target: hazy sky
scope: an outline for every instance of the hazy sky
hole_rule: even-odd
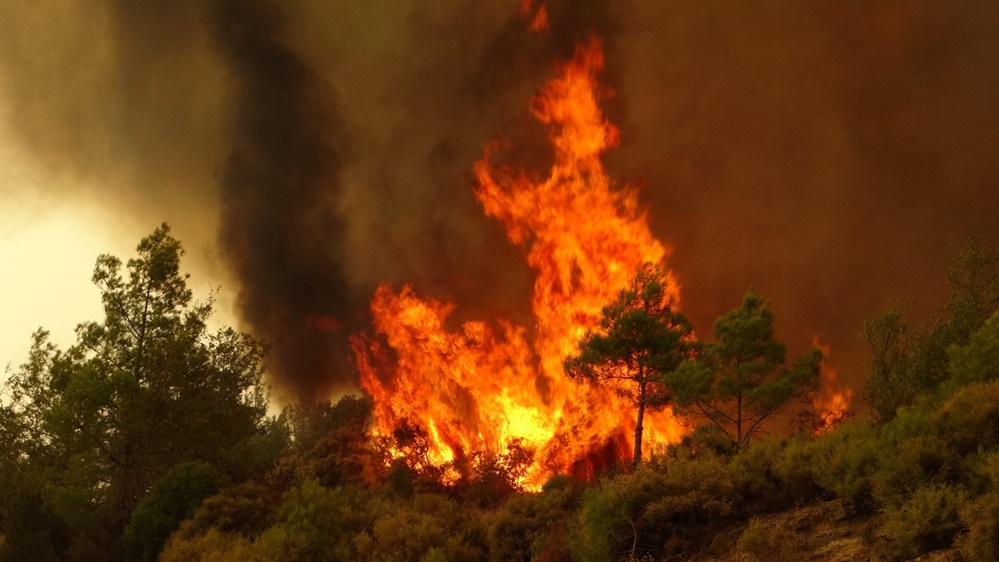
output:
[[[486,142],[501,135],[518,142],[520,160],[543,163],[550,153],[527,110],[529,98],[576,42],[596,32],[607,40],[607,83],[616,93],[605,109],[622,130],[622,146],[607,159],[618,179],[640,181],[656,234],[675,248],[671,264],[683,285],[684,307],[701,335],[710,335],[712,321],[753,285],[772,301],[781,337],[798,350],[820,336],[849,380],[858,381],[865,350],[854,337],[863,321],[895,298],[910,296],[922,318],[943,305],[949,249],[972,235],[999,249],[999,4],[979,1],[879,2],[550,1],[551,32],[532,36],[517,15],[519,0],[443,1],[104,0],[79,4],[57,0],[14,0],[0,6],[0,361],[20,361],[31,330],[40,325],[66,335],[78,321],[97,317],[99,300],[88,279],[95,256],[106,250],[126,257],[140,237],[167,220],[187,248],[196,289],[219,284],[234,318],[277,345],[271,367],[286,387],[307,396],[350,385],[353,379],[342,344],[347,332],[364,328],[366,302],[377,281],[412,282],[425,294],[462,303],[455,315],[473,318],[498,313],[526,322],[530,281],[522,249],[509,246],[499,225],[484,217],[468,186],[469,170]],[[340,332],[317,328],[316,318],[336,318]]]

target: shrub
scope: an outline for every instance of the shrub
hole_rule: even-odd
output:
[[[960,511],[960,520],[969,531],[957,541],[961,551],[969,560],[999,560],[999,492],[990,492],[965,505]]]
[[[125,531],[125,539],[129,559],[151,562],[156,559],[170,535],[185,519],[191,517],[204,499],[217,492],[226,482],[226,476],[210,464],[200,462],[179,463],[153,485],[150,490],[137,506]]]
[[[897,506],[911,496],[912,492],[918,488],[933,484],[956,484],[962,474],[962,460],[945,440],[935,435],[922,435],[900,442],[895,450],[884,456],[881,467],[873,477],[873,493],[876,500],[883,506]]]
[[[495,507],[517,492],[522,490],[520,483],[533,460],[533,451],[523,447],[519,440],[509,445],[506,453],[498,454],[477,453],[473,455],[466,467],[467,483],[464,492],[465,499],[478,507]]]
[[[715,455],[703,454],[694,459],[680,457],[667,464],[664,471],[646,468],[605,481],[598,487],[587,491],[571,543],[576,558],[586,560],[605,560],[624,554],[661,556],[696,550],[708,535],[706,527],[723,523],[733,510],[734,488],[725,463]]]
[[[489,534],[490,555],[493,560],[531,560],[548,546],[552,538],[552,534],[561,529],[571,516],[577,504],[575,492],[571,484],[552,480],[545,484],[545,491],[540,494],[524,494],[513,497],[496,512]]]
[[[752,519],[747,527],[740,535],[736,544],[736,549],[753,561],[760,562],[770,562],[791,559],[793,547],[793,537],[786,529],[773,526],[759,519]]]
[[[815,478],[813,470],[813,457],[818,453],[811,439],[803,437],[797,437],[788,441],[781,454],[776,458],[773,466],[774,471],[790,501],[800,505],[817,497],[822,491]]]
[[[670,452],[675,456],[682,451],[687,451],[692,457],[703,452],[724,456],[730,456],[736,453],[737,449],[736,443],[722,429],[715,425],[700,425],[692,432],[684,436],[679,444],[670,447]]]
[[[446,505],[428,505],[432,502],[449,503],[447,499],[442,497],[417,496],[410,502],[399,502],[391,511],[384,513],[374,521],[370,532],[373,542],[369,551],[365,553],[361,553],[364,559],[388,562],[403,562],[420,559],[434,549],[442,549],[445,543],[446,515],[439,512],[450,508]]]
[[[488,526],[481,516],[481,512],[469,506],[460,506],[447,497],[437,494],[418,493],[407,499],[400,499],[389,494],[371,495],[366,500],[364,506],[367,510],[366,525],[362,528],[354,528],[350,538],[353,554],[349,559],[388,562],[418,560],[443,556],[451,562],[469,562],[483,560],[486,556],[486,537]]]
[[[951,347],[948,352],[949,358],[949,371],[951,379],[956,385],[962,385],[974,382],[987,381],[999,379],[999,314],[993,314],[983,326],[972,334],[969,342],[965,345]]]
[[[269,559],[247,539],[241,536],[222,532],[213,528],[208,530],[204,534],[196,536],[183,536],[177,533],[169,539],[160,556],[159,562],[265,562]]]
[[[266,530],[255,542],[271,560],[293,560],[304,562],[337,559],[357,559],[354,543],[354,537],[371,523],[361,491],[352,487],[340,487],[332,490],[324,487],[314,480],[310,480],[286,493],[279,514],[280,522]]]
[[[881,439],[883,444],[888,447],[895,447],[899,443],[910,438],[928,434],[934,431],[930,417],[940,404],[931,396],[925,395],[916,400],[914,404],[906,407],[900,408],[891,422],[881,427]]]
[[[188,536],[204,534],[213,527],[222,533],[238,534],[251,539],[263,532],[273,521],[274,512],[277,508],[278,499],[275,494],[263,486],[254,482],[248,482],[222,490],[219,494],[205,499],[192,518],[184,522],[179,532]]]
[[[728,466],[733,484],[746,511],[752,513],[762,510],[775,509],[786,506],[793,501],[790,493],[783,485],[776,466],[784,451],[786,440],[771,436],[743,447],[736,456],[731,459]]]
[[[825,490],[844,500],[859,506],[868,505],[871,495],[871,476],[877,470],[882,450],[877,438],[877,428],[869,418],[853,418],[832,432],[824,434],[809,444],[812,451],[809,459],[815,482]]]
[[[856,417],[845,422],[835,430],[812,439],[798,437],[789,441],[774,465],[774,470],[789,496],[789,500],[800,504],[809,501],[824,492],[861,506],[868,504],[871,490],[870,476],[877,469],[880,450],[877,427],[870,418]]]
[[[989,382],[974,384],[960,388],[931,416],[931,421],[937,433],[953,445],[957,452],[964,455],[974,452],[981,447],[987,448],[999,445],[999,380]]]
[[[883,515],[882,530],[891,543],[897,556],[901,558],[912,558],[929,551],[950,546],[955,536],[962,528],[959,516],[959,511],[966,498],[965,491],[946,485],[933,485],[918,488],[909,499],[897,506],[888,508]]]

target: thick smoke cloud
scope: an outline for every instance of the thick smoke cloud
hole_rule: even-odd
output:
[[[515,0],[459,1],[106,0],[85,3],[39,0],[0,3],[0,108],[19,142],[63,179],[83,178],[100,189],[79,194],[73,181],[52,181],[57,196],[99,198],[131,221],[171,222],[199,268],[231,272],[245,326],[272,343],[271,376],[293,396],[320,396],[353,385],[343,338],[366,323],[367,300],[377,282],[413,283],[421,293],[460,303],[454,320],[502,315],[528,326],[531,279],[522,248],[511,247],[498,224],[484,217],[470,190],[468,171],[486,143],[502,134],[515,148],[509,158],[543,171],[551,151],[527,109],[530,96],[577,42],[594,33],[607,39],[607,80],[618,94],[606,103],[609,114],[622,128],[623,146],[608,157],[615,176],[639,180],[658,235],[675,247],[671,263],[683,284],[684,306],[702,336],[710,335],[712,318],[735,305],[751,285],[772,299],[781,337],[794,348],[804,348],[815,334],[833,345],[834,358],[856,383],[865,351],[853,337],[864,317],[877,313],[892,297],[911,296],[922,318],[942,305],[949,248],[973,234],[999,249],[999,159],[999,65],[999,9],[987,2],[841,4],[683,2],[562,0],[547,2],[552,29],[546,34],[529,33]]]
[[[341,247],[344,221],[334,213],[344,143],[335,109],[333,92],[287,43],[285,21],[276,1],[219,0],[212,13],[217,38],[232,74],[234,106],[231,147],[220,183],[221,213],[220,245],[240,284],[239,306],[246,322],[271,346],[272,375],[307,399],[330,391],[331,381],[345,379],[349,366],[342,360],[343,324],[347,306]]]
[[[702,334],[709,334],[713,317],[737,304],[750,284],[772,299],[781,338],[801,348],[815,335],[832,344],[833,358],[854,384],[859,382],[866,350],[855,338],[864,318],[880,312],[892,298],[910,298],[915,304],[913,320],[918,323],[943,307],[951,249],[975,235],[991,248],[999,248],[999,159],[999,111],[991,101],[999,98],[999,66],[990,63],[999,52],[999,7],[977,2],[934,3],[770,3],[765,7],[714,2],[678,4],[641,2],[620,43],[629,60],[611,62],[627,69],[618,86],[628,114],[623,126],[625,146],[611,157],[618,173],[646,179],[646,199],[656,220],[655,230],[676,247],[673,262],[684,284],[685,308]]]

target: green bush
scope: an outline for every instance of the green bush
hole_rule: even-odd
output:
[[[883,514],[882,531],[891,543],[898,558],[912,558],[929,551],[950,546],[955,536],[963,528],[958,514],[966,498],[966,493],[961,489],[946,485],[923,486],[914,491],[910,498],[897,506],[887,508]]]
[[[710,424],[699,426],[692,432],[684,436],[678,444],[668,447],[672,457],[685,453],[691,456],[704,452],[724,456],[730,456],[736,453],[737,447],[732,438],[716,425]]]
[[[742,448],[737,455],[730,460],[728,466],[733,484],[745,511],[753,513],[763,510],[772,510],[787,506],[793,502],[792,495],[784,485],[778,473],[777,464],[784,453],[787,440],[777,437],[769,436],[759,441],[753,442]]]
[[[247,539],[241,536],[222,532],[213,528],[203,534],[195,536],[183,536],[176,534],[170,538],[160,556],[159,562],[266,562],[270,559]]]
[[[773,467],[774,471],[790,501],[799,505],[812,500],[821,494],[822,488],[816,481],[813,469],[813,457],[819,452],[813,445],[813,440],[802,435],[789,440],[780,454],[775,460]]]
[[[212,528],[224,533],[238,534],[251,539],[263,532],[273,521],[278,501],[275,493],[255,482],[247,482],[236,486],[224,489],[220,493],[205,499],[192,518],[183,523],[179,532],[188,536],[202,535]]]
[[[965,505],[960,511],[960,520],[969,531],[957,541],[961,551],[968,560],[999,560],[999,492],[990,492]]]
[[[881,450],[877,438],[879,429],[869,418],[855,417],[842,424],[835,430],[814,438],[798,437],[789,441],[774,465],[774,470],[791,501],[799,504],[807,502],[824,493],[843,499],[861,507],[868,506],[871,490],[870,476],[877,469]]]
[[[255,542],[271,560],[295,560],[301,562],[322,561],[334,559],[358,559],[353,538],[370,524],[370,517],[366,510],[369,503],[360,490],[352,487],[340,487],[332,490],[324,487],[314,480],[309,480],[286,494],[279,512],[279,522],[260,535]]]
[[[878,468],[883,451],[878,440],[878,428],[869,418],[853,418],[835,430],[824,434],[809,444],[813,452],[810,456],[811,470],[817,484],[837,497],[861,507],[869,505],[872,491],[871,477]]]
[[[370,522],[366,528],[357,531],[352,540],[356,551],[352,559],[382,562],[398,562],[438,557],[442,556],[451,562],[471,562],[486,559],[486,537],[488,526],[477,509],[467,505],[459,505],[447,497],[438,494],[418,493],[407,499],[399,499],[388,494],[369,497],[365,505],[367,509]]]
[[[572,515],[577,504],[575,491],[570,484],[550,480],[541,494],[521,494],[510,499],[495,513],[489,535],[490,556],[494,560],[531,560],[551,545],[554,539],[563,538],[558,534]]]
[[[993,314],[983,326],[972,334],[969,342],[965,345],[952,347],[948,350],[949,360],[949,371],[952,382],[957,385],[963,385],[975,382],[991,381],[999,378],[999,314]]]
[[[204,499],[216,493],[227,482],[227,477],[213,466],[202,462],[188,462],[177,465],[154,484],[132,513],[131,520],[125,531],[126,546],[129,559],[154,562],[172,532],[178,528],[183,520],[192,516]]]
[[[932,414],[940,405],[940,400],[933,396],[925,395],[916,400],[914,404],[899,409],[893,419],[888,423],[881,427],[880,437],[884,446],[894,448],[901,442],[911,438],[935,432],[931,419]]]
[[[710,526],[723,524],[732,513],[735,500],[735,489],[724,461],[712,454],[703,454],[693,459],[682,456],[666,464],[665,470],[646,467],[602,482],[599,487],[588,489],[570,542],[574,555],[581,560],[609,560],[625,552],[635,555],[670,556],[699,549],[708,534]]]
[[[362,559],[384,562],[406,562],[420,559],[434,549],[442,549],[446,540],[446,513],[440,513],[445,510],[453,510],[453,506],[445,505],[451,503],[446,498],[429,496],[415,496],[411,502],[399,502],[391,511],[384,513],[374,521],[370,532],[372,541],[368,552],[359,552]],[[429,505],[432,501],[442,505]]]
[[[988,448],[999,446],[999,380],[965,386],[957,390],[931,417],[931,421],[938,434],[952,444],[959,454],[966,455],[974,452],[981,448]]]
[[[873,496],[883,506],[896,506],[908,499],[917,488],[933,484],[957,484],[962,475],[962,460],[946,441],[933,434],[913,437],[899,443],[894,451],[886,450],[879,470],[873,477]]]
[[[781,527],[776,527],[758,519],[752,519],[747,527],[740,535],[736,544],[736,550],[754,562],[770,562],[793,559],[794,540],[791,534],[785,529]]]

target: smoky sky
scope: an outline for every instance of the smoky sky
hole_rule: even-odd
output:
[[[943,305],[950,248],[974,236],[999,249],[999,108],[999,8],[986,2],[765,3],[560,0],[548,2],[550,32],[534,34],[517,14],[519,1],[441,1],[107,0],[85,3],[21,0],[0,4],[0,97],[16,140],[53,174],[99,186],[81,193],[72,181],[52,182],[59,197],[96,199],[131,220],[172,223],[195,266],[224,272],[245,327],[270,343],[269,375],[291,397],[319,397],[355,385],[344,338],[367,327],[366,304],[377,282],[411,283],[423,294],[457,302],[456,320],[503,315],[528,326],[531,273],[523,260],[527,249],[509,245],[501,226],[484,216],[470,189],[470,169],[487,142],[502,136],[512,143],[511,159],[543,171],[551,150],[528,110],[531,96],[578,42],[599,34],[607,49],[608,116],[622,128],[622,146],[607,156],[609,169],[618,180],[638,182],[656,234],[674,249],[669,262],[682,284],[684,310],[702,336],[710,336],[712,318],[735,306],[751,285],[772,301],[780,337],[794,350],[823,339],[848,380],[859,383],[865,351],[854,336],[863,321],[895,298],[911,298],[919,322]]]

